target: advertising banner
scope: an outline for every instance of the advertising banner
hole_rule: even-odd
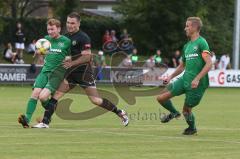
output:
[[[31,65],[27,64],[16,65],[14,64],[0,64],[0,83],[13,84],[14,84],[34,83],[34,81],[37,75],[41,69],[41,66],[31,67]]]
[[[134,85],[157,86],[161,86],[163,83],[163,79],[172,74],[175,70],[174,68],[170,68],[166,70],[162,70],[158,68],[133,68],[109,67],[105,67],[101,70],[103,78],[96,81],[99,83],[104,83],[109,84],[107,83],[121,84]],[[16,64],[0,64],[0,84],[33,84],[37,76],[40,71],[42,66],[38,65],[34,67],[28,64],[14,65]],[[213,70],[209,72],[209,79],[210,87],[240,87],[240,70]],[[98,72],[96,67],[94,71],[97,78]],[[177,80],[177,78],[183,74],[181,74],[172,81]]]

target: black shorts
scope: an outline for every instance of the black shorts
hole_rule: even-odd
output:
[[[86,69],[82,69],[73,71],[66,74],[65,79],[68,81],[69,85],[74,87],[74,86],[78,84],[83,88],[92,87],[96,87],[95,77],[94,76],[92,68],[88,68]]]

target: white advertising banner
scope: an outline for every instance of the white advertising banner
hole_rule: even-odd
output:
[[[210,71],[209,73],[209,77],[210,87],[240,87],[240,70],[213,70],[215,71]]]
[[[213,70],[209,72],[209,79],[210,87],[240,87],[240,70]],[[175,71],[175,69],[174,68],[170,68],[163,74],[160,72],[151,72],[151,75],[150,73],[144,74],[144,78],[143,85],[153,85],[157,86],[162,85],[162,80],[167,77]],[[172,80],[172,82],[182,75],[183,73],[181,74]]]

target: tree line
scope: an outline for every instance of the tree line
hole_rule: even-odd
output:
[[[232,53],[233,33],[234,7],[234,0],[184,0],[119,0],[119,4],[114,8],[116,12],[122,15],[121,19],[113,20],[115,19],[102,19],[91,17],[82,17],[85,19],[85,23],[88,23],[92,25],[84,25],[93,28],[83,28],[89,31],[97,47],[100,47],[101,40],[100,35],[105,29],[109,29],[108,24],[114,25],[114,28],[119,28],[118,32],[123,28],[127,28],[132,37],[137,48],[144,54],[152,54],[151,50],[161,49],[164,55],[169,57],[169,53],[177,49],[181,49],[183,45],[187,40],[184,31],[185,21],[188,16],[198,16],[202,19],[204,26],[202,30],[202,35],[206,38],[209,43],[211,50],[215,51],[217,54]],[[14,22],[20,19],[24,20],[29,19],[29,15],[33,12],[47,5],[52,8],[54,16],[59,18],[61,21],[65,21],[66,15],[72,11],[76,10],[77,11],[84,7],[78,0],[54,0],[48,1],[48,5],[45,1],[23,0],[10,0],[6,1],[0,1],[0,28],[0,32],[3,32],[5,27],[13,24]],[[9,17],[11,20],[11,24],[7,24]],[[101,32],[94,30],[100,28]]]

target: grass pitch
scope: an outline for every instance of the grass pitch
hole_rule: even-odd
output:
[[[183,118],[178,120],[174,120],[167,124],[161,124],[159,118],[160,114],[166,111],[161,108],[155,100],[155,97],[138,97],[135,105],[126,107],[127,103],[121,99],[118,107],[126,109],[131,120],[128,127],[123,127],[120,123],[119,119],[113,113],[109,113],[87,120],[64,120],[55,115],[49,129],[23,129],[17,122],[18,113],[25,112],[27,101],[31,93],[31,86],[0,86],[0,99],[1,103],[0,110],[0,158],[3,159],[132,159],[136,158],[141,159],[152,158],[173,159],[181,159],[185,158],[198,159],[238,159],[240,156],[240,122],[239,118],[240,110],[239,105],[240,89],[212,88],[208,89],[200,105],[196,107],[194,111],[197,120],[198,136],[184,136],[180,134],[187,126]],[[74,101],[70,108],[72,112],[80,112],[95,107],[88,101],[86,96],[74,94],[68,94],[65,98],[72,98]],[[174,105],[180,110],[183,104],[184,96],[173,98]],[[42,116],[43,110],[39,103],[37,109],[33,117],[32,124],[35,123],[34,119],[39,116]],[[100,87],[103,89],[117,93],[110,87]]]

